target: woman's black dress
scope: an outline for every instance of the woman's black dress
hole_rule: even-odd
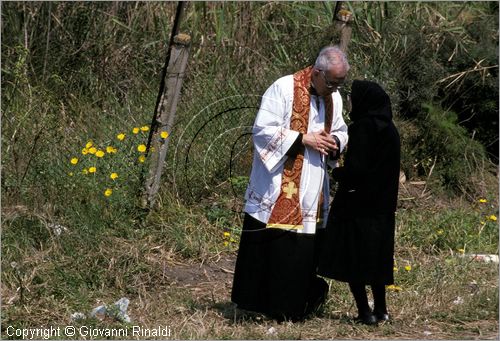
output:
[[[345,158],[344,166],[333,170],[333,176],[339,185],[330,209],[325,235],[320,244],[318,273],[323,276],[343,281],[370,284],[393,284],[393,267],[395,216],[398,190],[400,165],[400,138],[397,130],[393,123],[390,99],[383,89],[375,82],[355,80],[352,87],[352,109],[350,116],[352,122],[349,128],[349,142]]]

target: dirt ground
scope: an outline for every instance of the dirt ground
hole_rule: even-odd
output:
[[[163,275],[169,284],[176,287],[190,289],[194,296],[199,298],[206,295],[207,292],[230,292],[231,289],[236,259],[236,254],[224,254],[212,260],[200,263],[194,263],[165,266]]]

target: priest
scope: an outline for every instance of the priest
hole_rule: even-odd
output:
[[[253,127],[254,155],[250,180],[245,196],[245,213],[232,290],[232,300],[238,308],[262,313],[279,320],[301,320],[317,310],[326,298],[328,287],[325,281],[316,276],[315,239],[317,229],[324,228],[329,201],[329,184],[326,169],[328,165],[335,167],[337,158],[348,142],[347,127],[342,116],[342,100],[338,90],[345,81],[349,68],[347,58],[338,46],[327,46],[321,50],[314,65],[276,80],[264,93]]]

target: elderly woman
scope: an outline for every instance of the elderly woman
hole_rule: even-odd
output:
[[[349,140],[344,165],[333,170],[333,177],[339,184],[330,210],[325,234],[319,252],[319,274],[337,280],[348,282],[358,309],[358,321],[365,324],[375,324],[389,319],[386,305],[385,285],[393,284],[393,266],[395,215],[399,180],[400,162],[400,138],[392,119],[391,103],[389,97],[379,84],[369,81],[354,80],[351,91],[352,108],[349,115],[352,122],[348,128]],[[374,301],[373,312],[369,307],[365,285],[371,285]]]

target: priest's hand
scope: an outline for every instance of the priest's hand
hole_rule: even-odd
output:
[[[302,142],[305,146],[317,151],[324,155],[328,155],[329,152],[338,150],[338,146],[332,136],[331,136],[323,130],[319,132],[314,132],[308,133],[303,135]]]

